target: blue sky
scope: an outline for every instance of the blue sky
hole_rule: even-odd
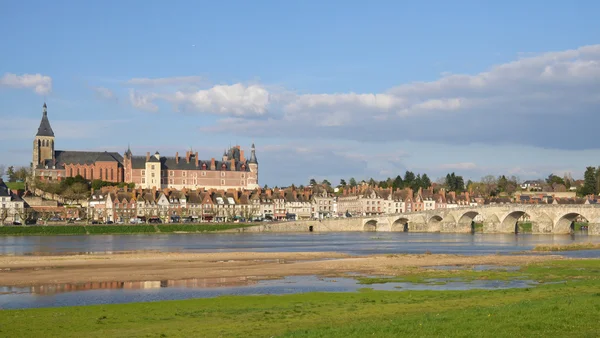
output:
[[[600,3],[593,1],[548,2],[414,1],[210,1],[24,1],[0,3],[0,120],[0,163],[19,165],[30,163],[32,141],[41,116],[41,105],[46,101],[58,149],[76,149],[124,151],[129,143],[136,154],[158,150],[167,156],[192,148],[207,158],[219,156],[224,148],[237,143],[247,148],[255,141],[260,165],[260,184],[279,185],[306,183],[312,177],[337,182],[340,177],[383,178],[410,170],[427,173],[435,179],[452,170],[474,180],[488,174],[510,174],[525,179],[569,172],[580,177],[586,165],[599,165],[600,151],[596,135],[600,114],[600,24],[594,14],[600,12]]]

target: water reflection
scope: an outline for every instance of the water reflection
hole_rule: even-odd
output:
[[[600,243],[600,236],[566,235],[500,234],[473,234],[409,233],[382,233],[375,236],[371,233],[348,232],[344,233],[266,233],[191,234],[119,235],[69,236],[0,236],[0,254],[11,255],[38,255],[80,253],[88,254],[137,252],[141,250],[148,252],[226,252],[242,251],[263,252],[339,252],[357,255],[399,253],[444,253],[469,255],[492,254],[506,254],[530,250],[537,245],[585,243]],[[600,250],[585,252],[560,252],[561,255],[584,257],[600,257]]]
[[[278,295],[311,292],[354,292],[364,288],[388,291],[427,290],[456,290],[526,288],[538,284],[530,280],[513,280],[507,281],[487,280],[463,281],[453,278],[428,280],[424,283],[394,282],[377,284],[363,285],[351,278],[323,278],[315,276],[291,276],[282,279],[262,280],[246,280],[242,278],[193,279],[174,281],[118,282],[53,285],[29,288],[0,288],[0,309],[9,309],[109,304],[202,298],[208,298],[226,295]]]
[[[48,295],[66,292],[84,291],[110,289],[140,290],[142,289],[173,288],[208,288],[225,287],[244,286],[256,284],[256,280],[252,280],[246,277],[223,277],[221,278],[199,278],[175,280],[123,281],[92,282],[80,283],[72,283],[46,284],[28,287],[0,287],[0,293],[28,293],[36,295]]]

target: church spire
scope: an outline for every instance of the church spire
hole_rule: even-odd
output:
[[[248,162],[249,163],[258,164],[255,152],[255,147],[254,142],[251,147],[251,156]]]
[[[46,103],[44,103],[43,108],[43,115],[36,136],[39,136],[54,137],[54,134],[49,122],[47,115],[47,107]]]

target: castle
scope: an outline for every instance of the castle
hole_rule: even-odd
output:
[[[180,157],[178,152],[174,157],[161,156],[158,151],[152,155],[148,153],[144,156],[134,156],[129,148],[122,155],[116,152],[100,152],[55,150],[55,136],[48,118],[47,107],[44,102],[42,119],[33,143],[33,159],[32,163],[35,176],[43,180],[53,180],[58,181],[79,175],[88,180],[100,180],[117,183],[134,183],[137,188],[150,189],[154,188],[189,189],[250,190],[258,188],[258,162],[256,156],[254,143],[252,144],[250,158],[246,159],[240,146],[235,146],[224,152],[221,159],[201,160],[197,152],[187,151],[184,157]]]

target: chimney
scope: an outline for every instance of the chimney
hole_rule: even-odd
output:
[[[176,152],[175,161],[176,159],[176,164],[179,164],[179,157],[178,152]]]
[[[190,159],[190,153],[192,152],[188,151],[186,153],[186,163],[188,163],[189,165]]]
[[[146,157],[146,162],[148,162],[150,158],[150,152],[147,152]]]
[[[216,168],[215,159],[213,158],[211,158],[210,170],[215,170]]]
[[[272,195],[272,191],[271,189],[267,189],[265,192],[268,197],[270,198]]]
[[[230,169],[231,171],[235,171],[236,170],[235,159],[231,159],[230,162]]]
[[[240,150],[240,162],[245,162],[244,151],[242,150]]]
[[[195,156],[195,162],[196,168],[199,164],[198,151],[197,153],[196,151]]]

